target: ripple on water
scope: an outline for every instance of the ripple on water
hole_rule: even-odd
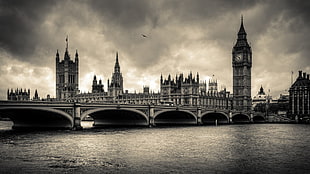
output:
[[[141,173],[222,173],[296,173],[306,173],[310,168],[308,164],[310,153],[310,129],[308,125],[259,124],[246,125],[206,126],[193,127],[133,128],[121,128],[87,129],[80,131],[38,131],[28,132],[0,131],[0,167],[2,171],[12,172],[41,173],[51,172],[60,173]]]

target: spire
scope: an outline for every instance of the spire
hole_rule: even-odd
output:
[[[67,34],[66,41],[66,51],[68,51],[68,36]]]
[[[67,35],[65,42],[66,40],[66,49],[64,57],[65,60],[70,60],[70,57],[68,51],[68,37]]]
[[[77,63],[79,58],[78,57],[78,52],[76,48],[75,59],[76,64]]]
[[[199,83],[199,73],[197,71],[197,76],[196,74],[197,79],[197,83]]]
[[[116,62],[118,65],[118,52],[116,52]]]
[[[38,93],[36,88],[35,93],[35,98],[38,98]]]
[[[265,95],[264,89],[263,88],[261,84],[260,90],[258,94],[261,95]]]
[[[120,67],[118,59],[118,52],[116,52],[116,60],[114,70],[114,72],[120,73]]]
[[[243,15],[241,15],[241,23],[240,28],[238,34],[238,40],[240,38],[241,39],[245,39],[247,34],[246,34],[243,23]]]
[[[56,57],[56,61],[58,64],[59,60],[59,53],[57,48]]]

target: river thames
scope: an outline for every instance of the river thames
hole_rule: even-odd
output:
[[[0,121],[0,173],[310,173],[310,126],[297,124],[254,124],[232,125],[209,126],[175,127],[133,128],[116,128],[90,129],[91,123],[84,121],[83,125],[89,128],[79,131],[64,130],[52,131],[32,131],[24,132],[11,130],[11,122]]]

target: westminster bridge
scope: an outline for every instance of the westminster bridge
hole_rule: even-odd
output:
[[[261,116],[254,116],[250,113],[231,110],[227,110],[192,106],[175,106],[153,105],[138,105],[86,103],[49,102],[19,101],[0,101],[0,117],[9,118],[13,121],[13,128],[54,128],[77,129],[81,128],[81,121],[88,117],[92,117],[94,121],[93,127],[110,126],[152,126],[168,124],[169,125],[195,125],[218,124],[243,123],[264,122],[265,118]]]

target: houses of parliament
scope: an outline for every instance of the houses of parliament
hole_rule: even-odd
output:
[[[139,93],[129,93],[128,90],[124,90],[123,81],[124,81],[120,66],[121,58],[116,52],[114,70],[111,79],[107,81],[107,91],[104,90],[104,86],[102,80],[98,80],[95,75],[91,84],[92,90],[87,93],[80,93],[79,88],[79,55],[77,49],[75,53],[74,59],[70,56],[68,48],[68,38],[66,38],[66,46],[63,59],[61,61],[59,52],[57,49],[56,56],[56,96],[55,101],[82,102],[117,103],[120,104],[145,104],[162,105],[185,106],[197,106],[222,109],[235,109],[245,111],[251,111],[251,78],[252,56],[251,48],[247,41],[247,37],[243,24],[243,19],[241,19],[241,23],[239,31],[237,35],[237,40],[232,50],[233,84],[233,95],[225,88],[221,90],[218,89],[217,80],[213,78],[209,80],[207,89],[207,82],[199,80],[199,73],[195,74],[190,72],[186,75],[182,73],[173,77],[169,74],[165,79],[162,74],[159,81],[160,85],[160,91],[156,93],[149,90],[149,87],[143,86],[143,92]],[[19,95],[14,93],[9,96]]]

